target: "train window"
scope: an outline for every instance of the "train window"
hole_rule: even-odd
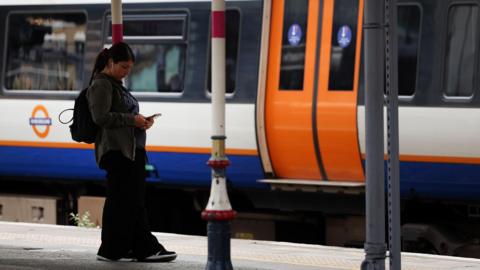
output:
[[[304,81],[305,53],[306,48],[307,32],[308,4],[308,0],[286,0],[284,7],[283,35],[282,40],[281,64],[280,71],[279,89],[284,90],[302,90]]]
[[[417,72],[418,54],[420,37],[420,25],[421,11],[419,6],[413,5],[403,5],[398,7],[398,26],[397,30],[398,44],[398,94],[404,96],[411,96],[414,94],[416,86]]]
[[[13,13],[8,16],[8,32],[5,77],[5,89],[10,90],[80,90],[83,84],[84,57],[86,22],[86,15],[82,13],[33,13],[25,14]]]
[[[187,46],[186,39],[186,27],[187,17],[186,13],[178,12],[179,13],[150,15],[148,14],[130,15],[128,14],[124,16],[123,26],[124,30],[124,40],[128,42],[135,54],[136,60],[131,73],[126,82],[127,87],[134,92],[155,93],[179,93],[183,91],[186,55]],[[109,26],[108,39],[111,42],[111,29]]]
[[[356,36],[358,20],[358,1],[346,0],[336,0],[334,3],[334,7],[333,24],[331,46],[329,83],[329,90],[353,90],[353,85],[355,65],[356,47]]]
[[[468,97],[473,95],[475,78],[474,74],[475,66],[475,60],[477,57],[476,42],[477,38],[478,12],[478,6],[471,4],[451,5],[448,14],[448,22],[446,52],[446,56],[444,70],[444,94],[449,97]]]
[[[226,93],[234,93],[236,85],[237,63],[239,36],[240,14],[238,10],[226,10],[226,71],[225,75],[226,83]],[[207,86],[208,92],[211,92],[211,56],[208,60],[209,65],[208,67],[209,69],[207,81],[209,82]],[[211,55],[211,45],[210,47],[210,57]]]

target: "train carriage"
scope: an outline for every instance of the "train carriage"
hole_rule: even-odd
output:
[[[339,216],[345,229],[361,226],[347,217],[363,217],[365,170],[365,121],[362,41],[364,0],[244,0],[227,2],[226,44],[226,115],[227,155],[231,163],[227,170],[228,185],[233,195],[233,207],[247,212],[267,214],[267,219],[282,221],[294,210],[298,223],[314,219],[312,227],[321,231],[310,242],[345,244],[356,242],[329,240]],[[442,233],[434,228],[455,226],[471,238],[479,235],[468,226],[478,223],[480,184],[480,141],[476,136],[480,133],[479,60],[478,1],[436,0],[402,1],[398,2],[398,24],[400,164],[404,233],[408,236],[418,223],[435,231],[429,239],[413,238],[409,246],[422,250],[425,241],[439,253],[456,254],[454,250],[441,250],[439,239],[449,238],[455,230]],[[58,121],[61,110],[73,107],[73,100],[88,83],[95,56],[102,48],[111,44],[111,17],[109,1],[91,0],[47,1],[27,0],[14,2],[0,1],[1,67],[0,86],[0,180],[5,191],[21,192],[40,183],[78,196],[103,183],[104,173],[96,167],[92,146],[71,141],[68,127]],[[197,205],[203,204],[211,181],[210,170],[205,164],[210,156],[210,108],[211,96],[210,1],[125,1],[123,2],[124,38],[134,49],[137,61],[125,84],[140,102],[142,114],[163,113],[148,134],[148,170],[151,188],[166,189],[165,199],[187,198]],[[277,240],[296,240],[309,237],[290,238],[277,226]]]

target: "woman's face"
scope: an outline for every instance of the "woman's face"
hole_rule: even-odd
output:
[[[116,63],[112,62],[112,65],[110,71],[111,76],[118,80],[121,80],[127,76],[128,76],[131,71],[132,68],[134,63],[132,60],[127,60],[129,61],[121,61]]]

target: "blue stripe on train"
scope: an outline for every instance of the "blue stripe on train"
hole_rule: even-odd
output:
[[[400,181],[401,196],[404,198],[414,198],[452,200],[480,200],[480,165],[470,164],[456,164],[440,163],[418,162],[400,162]],[[385,183],[387,180],[387,162],[385,162]],[[365,159],[362,164],[365,166]],[[387,184],[384,188],[387,189]]]
[[[93,150],[80,149],[47,148],[25,147],[0,147],[0,175],[69,179],[104,180],[105,172],[97,168],[94,158]],[[211,170],[206,164],[211,155],[207,154],[173,153],[165,152],[148,152],[149,163],[155,170],[150,174],[149,181],[171,184],[187,185],[210,186],[211,182]],[[228,156],[232,164],[227,169],[229,184],[235,187],[267,187],[259,184],[255,181],[263,177],[261,165],[258,156]]]
[[[436,163],[414,162],[401,162],[400,169],[400,176],[401,180],[400,187],[403,196],[427,198],[469,200],[480,200],[480,165],[470,164],[456,164]]]
[[[94,158],[93,150],[52,148],[20,147],[0,147],[0,175],[55,178],[64,179],[103,180],[105,175],[103,171],[97,168]],[[413,162],[401,162],[401,186],[402,196],[417,196],[421,198],[430,198],[480,200],[480,165]],[[211,155],[203,154],[148,152],[149,162],[154,168],[158,176],[153,173],[149,180],[168,184],[210,186],[211,181],[210,170],[206,163]],[[257,156],[228,156],[232,164],[227,169],[229,184],[233,187],[257,187],[266,188],[265,184],[260,186],[255,180],[263,178],[260,161]]]

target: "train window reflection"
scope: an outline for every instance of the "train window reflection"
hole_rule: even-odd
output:
[[[477,38],[476,34],[478,31],[477,27],[478,21],[478,5],[473,5],[463,4],[461,5],[454,5],[450,7],[448,14],[447,45],[446,43],[446,56],[444,70],[444,92],[446,96],[455,97],[468,97],[472,95],[474,90],[474,81],[475,59],[477,58],[476,43]]]
[[[225,93],[234,93],[236,85],[237,63],[239,36],[240,14],[238,10],[226,10],[226,38],[225,42],[226,50],[226,72],[225,74],[226,86]],[[208,81],[207,89],[211,94],[211,45],[210,47],[210,58],[208,59],[209,65],[209,69],[207,81]]]
[[[84,55],[86,23],[86,15],[82,13],[49,13],[47,14],[10,14],[8,21],[8,33],[5,78],[5,88],[9,90],[80,90],[83,84]]]
[[[282,41],[280,76],[279,89],[284,90],[302,90],[304,81],[305,55],[307,35],[308,2],[309,0],[286,0],[284,8],[283,34]]]
[[[136,60],[131,73],[127,80],[127,85],[132,91],[141,92],[181,92],[183,88],[184,64],[186,44],[140,44],[132,43],[131,46],[135,54]]]
[[[398,6],[398,26],[397,30],[398,44],[398,95],[411,96],[415,93],[416,86],[418,59],[418,55],[420,36],[420,25],[421,11],[419,6],[410,5]]]

